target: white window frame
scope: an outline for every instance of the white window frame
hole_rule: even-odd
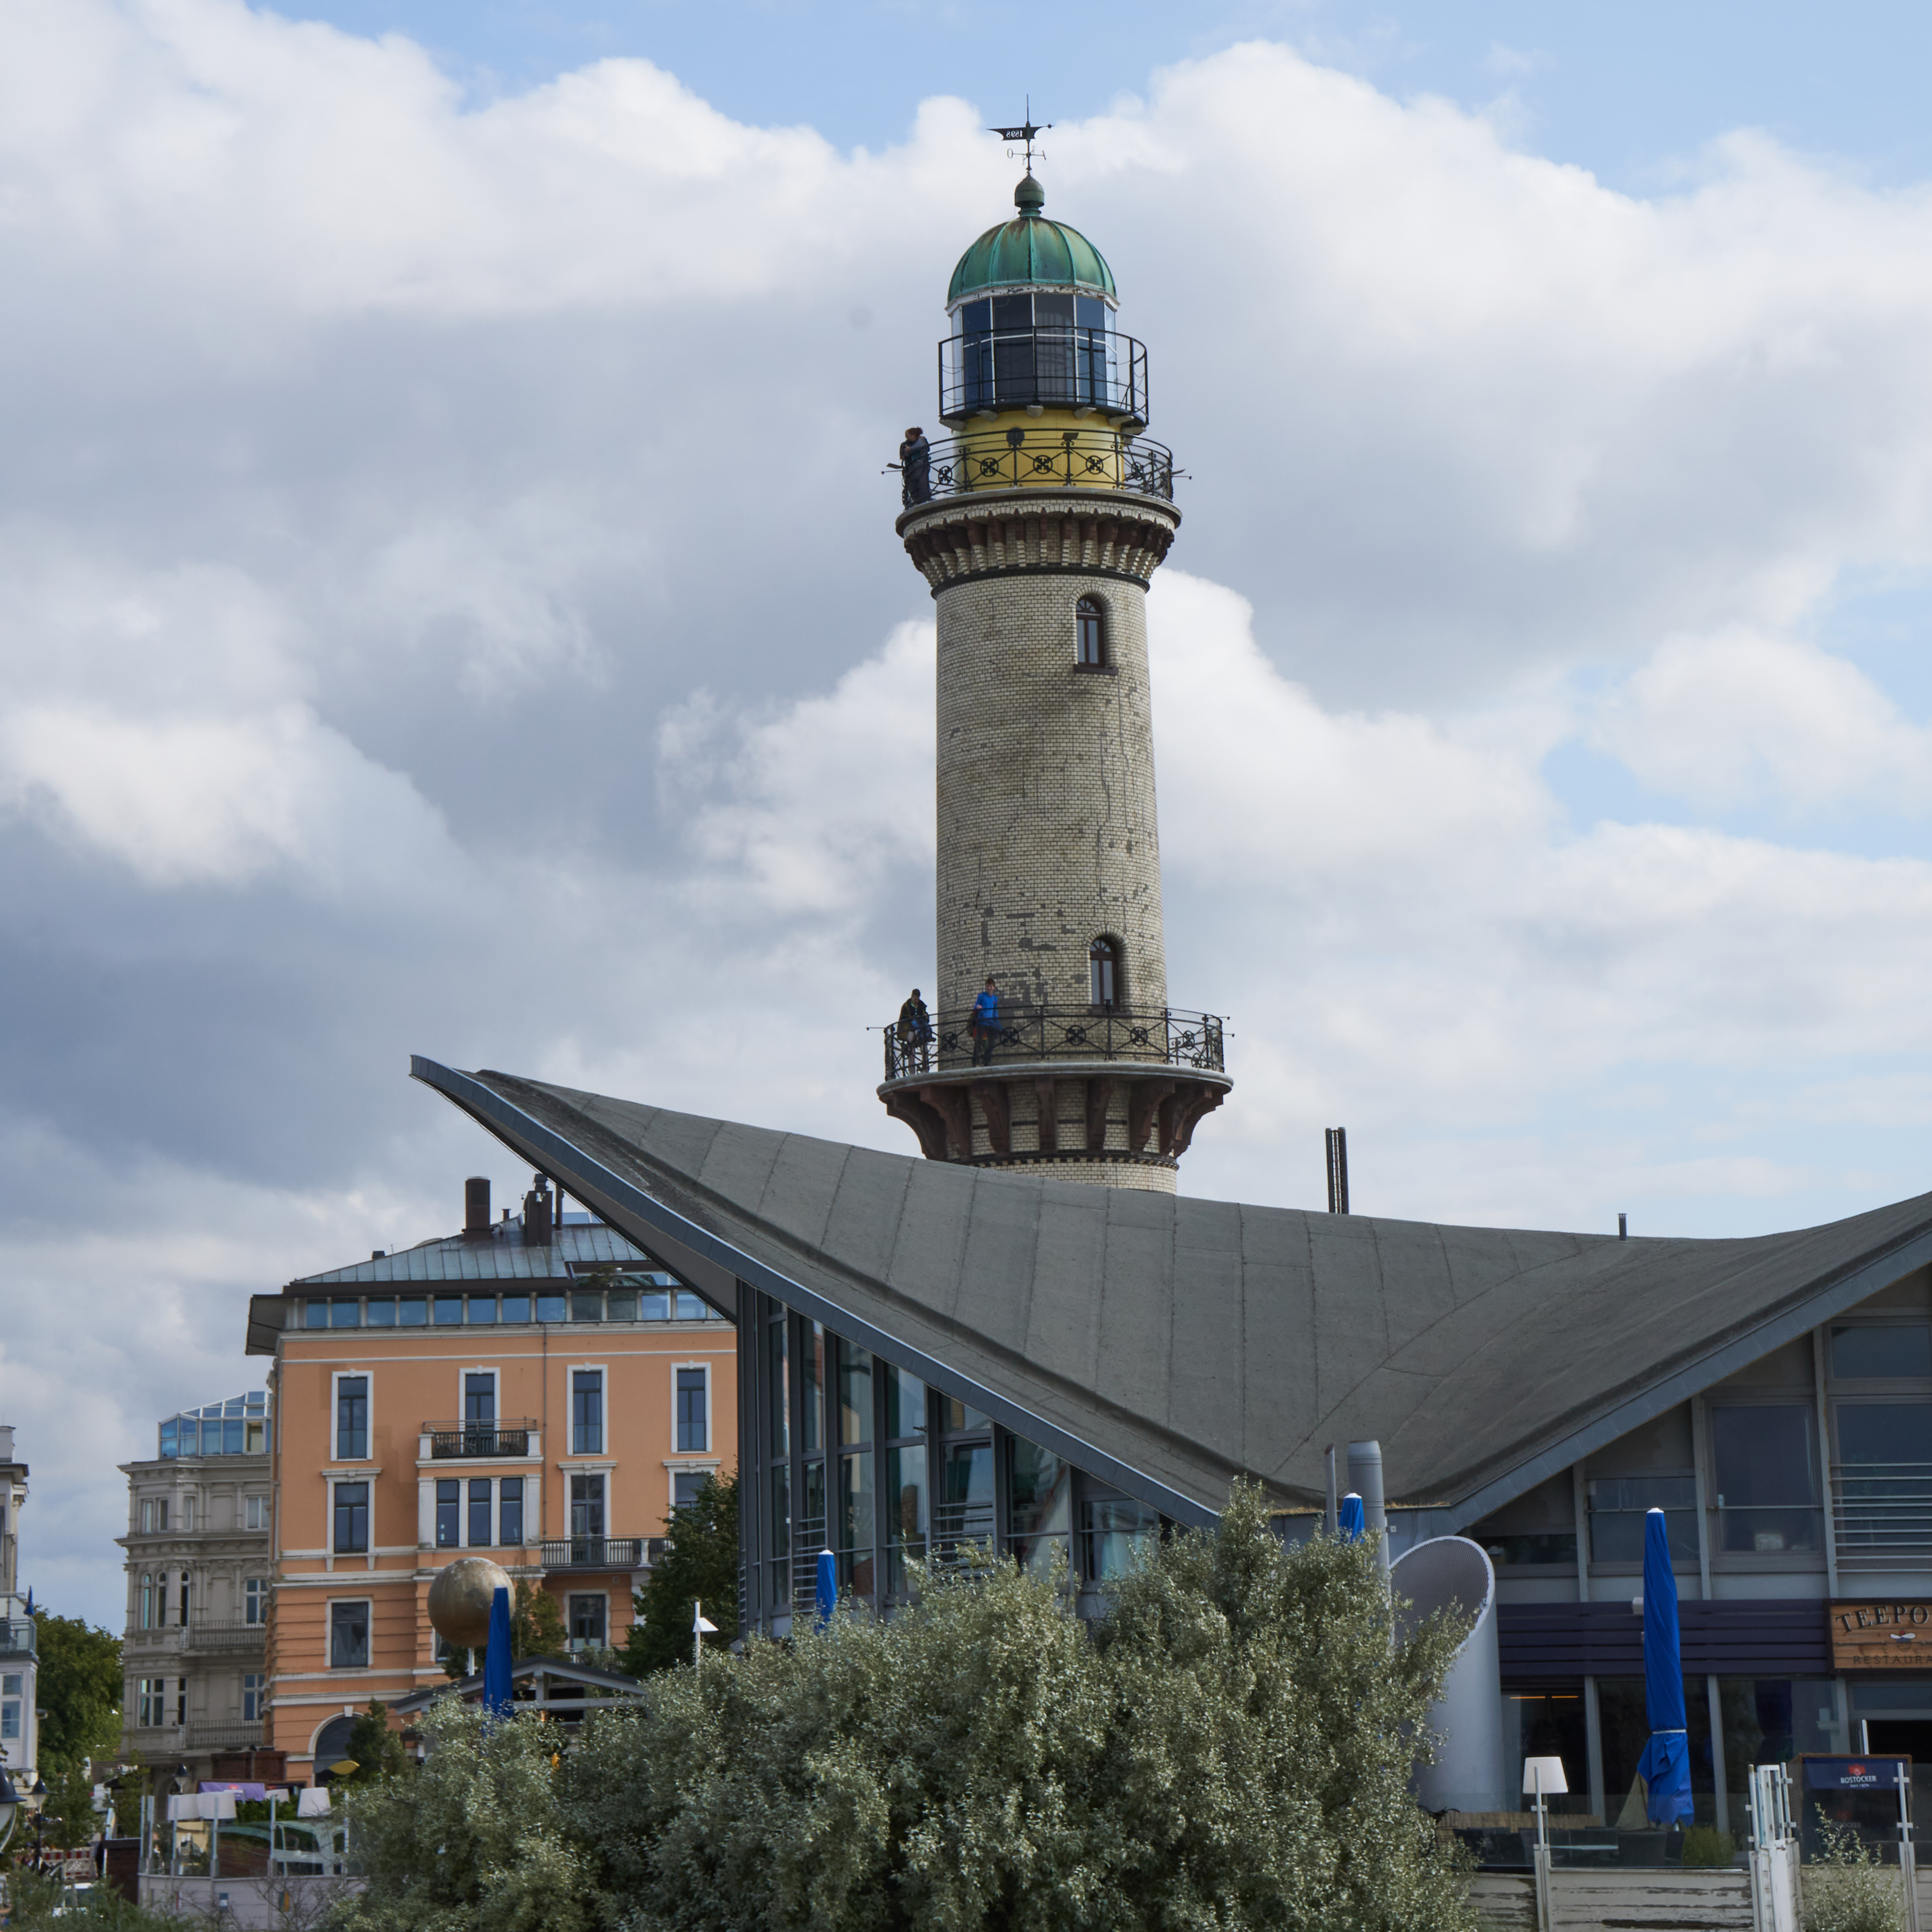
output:
[[[272,1594],[271,1579],[251,1576],[242,1580],[241,1610],[244,1627],[252,1628],[266,1628],[268,1622],[269,1600]],[[248,1616],[251,1597],[260,1610],[259,1618],[250,1623]]]
[[[460,1368],[457,1372],[454,1415],[460,1427],[467,1427],[466,1382],[471,1375],[488,1375],[491,1378],[493,1384],[493,1408],[496,1420],[490,1426],[500,1428],[502,1415],[502,1375],[500,1369],[488,1363],[480,1363]]]
[[[265,1494],[250,1494],[243,1496],[243,1520],[242,1526],[244,1533],[254,1533],[270,1530],[272,1526],[269,1497]],[[248,1520],[250,1514],[258,1511],[261,1519],[258,1523]]]
[[[716,1432],[713,1402],[713,1366],[709,1360],[687,1360],[670,1364],[670,1454],[679,1456],[710,1456]],[[700,1370],[704,1377],[706,1445],[700,1449],[680,1448],[678,1442],[678,1375],[681,1370]]]
[[[349,1368],[331,1372],[329,1396],[330,1464],[371,1462],[374,1461],[375,1376],[368,1368]],[[340,1417],[339,1383],[345,1378],[363,1378],[366,1384],[366,1431],[368,1438],[363,1456],[346,1459],[339,1453],[338,1431]]]
[[[345,1597],[330,1596],[326,1599],[324,1628],[328,1637],[326,1669],[331,1671],[370,1671],[374,1670],[374,1599],[359,1594]],[[334,1608],[338,1604],[362,1604],[367,1615],[368,1658],[362,1664],[337,1665],[333,1658]]]
[[[266,1672],[244,1672],[242,1674],[239,1706],[241,1722],[265,1722],[267,1698],[267,1678]],[[248,1679],[254,1678],[253,1693],[257,1702],[254,1717],[249,1716],[248,1704],[251,1688]]]
[[[610,1396],[611,1379],[608,1362],[584,1362],[567,1365],[566,1388],[567,1404],[564,1424],[566,1436],[566,1456],[605,1458],[609,1456],[612,1414]],[[594,1372],[598,1374],[602,1442],[597,1449],[579,1450],[575,1448],[574,1378],[579,1372]]]
[[[608,1590],[571,1589],[566,1592],[564,1606],[566,1623],[569,1618],[571,1600],[579,1598],[598,1598],[603,1602],[604,1630],[604,1648],[613,1648],[610,1594]],[[566,1651],[578,1641],[567,1629],[566,1633]]]

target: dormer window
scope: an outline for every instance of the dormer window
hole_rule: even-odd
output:
[[[1099,601],[1091,597],[1082,597],[1076,604],[1076,664],[1084,668],[1100,668],[1106,664],[1105,613]]]
[[[1093,1006],[1111,1010],[1120,1003],[1124,988],[1124,974],[1120,943],[1110,937],[1097,938],[1090,945],[1090,1002]]]

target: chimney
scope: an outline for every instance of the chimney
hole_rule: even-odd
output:
[[[553,1199],[546,1178],[540,1172],[534,1176],[532,1190],[525,1195],[524,1204],[524,1237],[526,1245],[536,1244],[549,1245],[551,1239]]]
[[[465,1182],[465,1238],[472,1240],[489,1239],[490,1234],[490,1181],[488,1177],[471,1177]]]

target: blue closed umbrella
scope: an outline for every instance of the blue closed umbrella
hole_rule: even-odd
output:
[[[1366,1533],[1364,1502],[1359,1493],[1351,1492],[1342,1497],[1338,1509],[1337,1520],[1339,1532],[1344,1540],[1362,1540]]]
[[[512,1709],[511,1614],[508,1589],[499,1586],[494,1593],[483,1676],[483,1703],[487,1714],[507,1718]]]
[[[1683,1680],[1681,1664],[1678,1594],[1670,1558],[1665,1515],[1661,1509],[1653,1508],[1646,1514],[1643,1576],[1643,1642],[1647,1714],[1651,1733],[1637,1767],[1646,1784],[1646,1810],[1651,1823],[1667,1826],[1691,1819],[1693,1811]]]
[[[838,1594],[836,1557],[828,1548],[820,1552],[817,1562],[815,1603],[817,1627],[823,1628],[830,1621],[836,1606]]]

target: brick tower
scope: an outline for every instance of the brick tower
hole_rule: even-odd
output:
[[[938,970],[930,1040],[889,1027],[881,1099],[932,1159],[1050,1172],[1057,1178],[1170,1191],[1196,1122],[1226,1094],[1221,1018],[1168,1005],[1144,608],[1145,587],[1178,531],[1171,452],[1148,440],[1146,350],[1115,328],[1116,289],[1106,261],[1077,230],[1044,217],[1044,193],[1030,170],[1015,192],[1017,216],[982,235],[959,261],[948,293],[950,332],[940,344],[939,416],[952,434],[907,464],[898,534],[937,601]],[[998,1034],[975,1036],[970,1010],[989,974],[998,982]]]

